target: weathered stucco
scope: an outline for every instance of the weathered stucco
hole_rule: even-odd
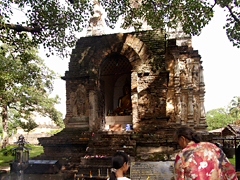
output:
[[[177,46],[175,40],[166,40],[164,32],[159,30],[128,33],[122,33],[107,35],[80,38],[75,49],[73,49],[69,65],[69,69],[63,78],[66,82],[67,108],[67,113],[64,122],[67,127],[89,128],[91,130],[104,130],[105,118],[107,112],[116,108],[109,104],[116,101],[113,90],[117,80],[124,74],[130,79],[131,85],[132,115],[132,122],[134,130],[138,129],[143,130],[152,129],[152,126],[175,124],[189,125],[203,131],[206,127],[204,108],[204,95],[205,91],[203,77],[203,69],[200,55],[189,45]]]
[[[68,70],[62,78],[66,80],[67,112],[64,122],[66,127],[63,131],[49,138],[40,138],[39,141],[44,148],[44,154],[41,158],[60,159],[67,166],[75,163],[78,167],[78,173],[83,174],[90,171],[97,174],[97,170],[104,165],[105,170],[111,167],[111,157],[116,150],[123,150],[132,157],[131,161],[142,161],[173,160],[179,149],[177,142],[173,139],[173,134],[180,125],[187,125],[192,127],[199,131],[206,132],[206,127],[204,107],[204,100],[205,88],[203,74],[203,69],[200,55],[191,46],[191,39],[187,37],[176,42],[175,39],[166,41],[164,32],[158,31],[141,31],[143,32],[125,33],[80,38],[74,50],[73,48]],[[110,116],[112,111],[116,108],[118,99],[122,92],[122,87],[130,82],[131,92],[131,99],[132,111],[130,115],[120,116]],[[133,124],[133,131],[125,131],[126,124]],[[123,131],[109,131],[110,124],[112,129],[118,129],[123,127]],[[100,155],[108,156],[104,159],[94,157]],[[210,136],[205,136],[205,139],[210,139]],[[112,127],[115,123],[118,128]],[[110,164],[106,165],[109,159]]]

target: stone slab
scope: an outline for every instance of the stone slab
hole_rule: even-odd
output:
[[[174,161],[159,161],[155,162],[131,162],[130,169],[130,179],[133,180],[147,180],[145,179],[154,180],[174,180]]]
[[[107,130],[109,130],[109,125],[120,124],[122,125],[123,129],[125,129],[127,124],[132,124],[132,116],[105,116],[105,123],[106,121],[105,128]]]
[[[58,160],[29,160],[29,164],[28,166],[24,171],[25,174],[54,174],[58,173],[61,168],[61,166]],[[13,165],[14,164],[10,163],[11,172],[15,172],[17,171]]]
[[[74,174],[72,173],[68,174],[64,173],[65,174],[24,174],[23,176],[24,180],[65,180],[74,179]],[[7,174],[1,178],[3,179],[1,180],[17,180],[18,178],[16,173],[9,173],[11,174]]]

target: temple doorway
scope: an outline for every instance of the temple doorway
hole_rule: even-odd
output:
[[[100,76],[100,81],[104,97],[105,106],[104,107],[104,116],[103,114],[104,122],[104,129],[107,130],[114,131],[125,130],[127,124],[132,124],[132,115],[131,92],[131,73],[132,67],[128,59],[124,56],[117,54],[111,54],[104,59],[101,65]]]

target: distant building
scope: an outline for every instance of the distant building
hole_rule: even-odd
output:
[[[22,134],[25,138],[25,140],[31,144],[39,144],[38,138],[43,137],[49,137],[52,135],[48,133],[51,132],[49,131],[61,129],[60,127],[55,124],[52,120],[49,119],[45,121],[37,121],[35,122],[39,125],[31,131],[29,133],[24,131],[21,127],[18,127],[16,128],[17,130],[16,134],[10,138],[9,139],[9,143],[12,144],[17,141],[18,137]]]
[[[209,133],[211,133],[220,137],[227,138],[240,137],[240,126],[238,125],[232,124],[228,124],[228,125],[222,128],[217,129],[209,131]]]

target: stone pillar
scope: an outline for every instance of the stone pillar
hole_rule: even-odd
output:
[[[203,129],[201,130],[205,130],[207,126],[206,124],[205,109],[204,103],[205,89],[204,76],[203,72],[204,70],[202,66],[200,66],[200,81],[199,86],[200,92],[199,96],[200,106],[200,119],[199,126]]]
[[[188,119],[187,124],[191,126],[195,125],[194,124],[193,115],[193,96],[192,89],[188,89],[190,90],[188,93]]]
[[[70,91],[70,87],[69,89],[70,85],[69,80],[66,80],[66,86],[65,84],[66,90],[66,113],[65,117],[63,121],[66,127],[68,123],[68,121],[70,118],[71,116],[72,118],[72,111],[70,101],[71,103]]]
[[[186,76],[188,76],[187,80],[187,84],[188,88],[192,88],[193,84],[192,86],[192,71],[191,64],[192,66],[191,59],[187,59],[187,63],[188,75]]]
[[[179,63],[179,59],[177,58],[176,60],[175,58],[174,74],[174,82],[175,98],[175,119],[177,124],[181,124],[181,101],[180,97],[181,93],[180,86],[180,72]],[[179,54],[174,54],[177,55]]]
[[[198,124],[204,124],[205,126],[206,123],[205,118],[206,120],[205,116],[205,112],[204,101],[204,94],[200,94],[199,96],[200,104],[200,123]]]
[[[203,85],[204,85],[204,77],[203,70],[204,72],[203,67],[204,66],[200,66],[200,83],[198,84]]]
[[[97,124],[96,125],[97,111],[97,106],[98,102],[97,101],[96,92],[94,90],[90,90],[89,93],[89,130],[92,131],[95,129]]]
[[[186,125],[185,114],[186,116],[187,108],[187,104],[189,104],[185,101],[187,101],[184,94],[183,96],[182,94],[181,105],[181,123],[182,125]]]
[[[174,86],[175,102],[175,120],[177,124],[181,124],[181,100],[180,95],[181,97],[180,80],[180,73],[179,62],[180,64],[179,59],[179,51],[171,51],[173,56],[174,56]]]
[[[132,117],[133,129],[138,129],[139,127],[138,109],[138,76],[137,72],[132,72],[131,75],[131,93],[132,109]]]
[[[180,96],[181,94],[179,90],[179,93],[176,93],[175,91],[175,98],[176,102],[175,113],[176,117],[175,115],[176,121],[177,124],[181,124],[181,101]]]

